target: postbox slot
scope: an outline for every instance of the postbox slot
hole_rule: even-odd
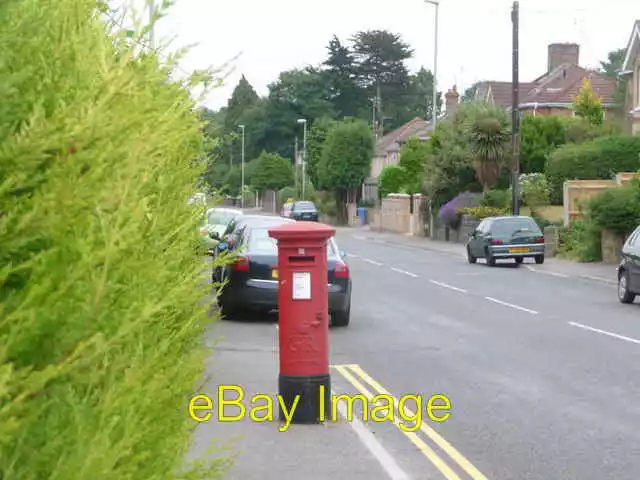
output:
[[[307,264],[312,263],[315,261],[315,257],[311,256],[289,256],[288,260],[290,264]]]

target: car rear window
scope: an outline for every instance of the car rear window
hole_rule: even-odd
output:
[[[271,227],[267,228],[257,228],[251,230],[248,241],[248,248],[249,252],[259,254],[268,254],[277,255],[277,241],[269,236],[268,232]],[[338,254],[334,238],[332,238],[327,244],[327,255],[329,259],[336,259]]]
[[[491,233],[495,235],[505,235],[509,236],[518,231],[526,232],[529,231],[534,234],[541,234],[540,229],[534,220],[529,218],[510,218],[506,219],[494,220],[491,226]]]
[[[310,202],[299,202],[295,204],[295,210],[298,211],[315,211],[316,209],[314,203]]]

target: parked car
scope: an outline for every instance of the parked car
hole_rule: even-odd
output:
[[[269,312],[278,309],[278,262],[277,241],[269,236],[268,230],[277,226],[295,222],[289,219],[262,216],[261,218],[243,219],[229,237],[228,249],[235,257],[233,263],[223,268],[221,280],[227,282],[218,294],[218,302],[225,316],[232,317],[243,311]],[[328,306],[332,326],[347,326],[350,321],[350,313],[352,282],[345,254],[339,250],[335,238],[331,238],[327,244],[328,267]]]
[[[617,269],[618,281],[618,298],[621,303],[629,304],[634,302],[636,296],[640,294],[640,226],[628,237],[621,250],[621,259]]]
[[[318,211],[314,203],[310,201],[298,201],[293,203],[290,218],[293,218],[294,220],[313,221],[318,221]]]
[[[293,205],[293,202],[288,202],[284,204],[283,204],[280,211],[280,215],[281,217],[290,218]]]
[[[208,254],[214,254],[216,247],[225,231],[230,228],[239,217],[243,216],[243,210],[231,208],[212,208],[207,210],[204,216],[203,223],[200,227],[201,249]]]
[[[497,260],[514,259],[517,264],[521,264],[525,258],[534,258],[537,264],[544,264],[545,252],[545,242],[543,234],[536,222],[530,216],[503,216],[501,217],[490,217],[483,219],[471,235],[466,245],[467,256],[469,263],[476,263],[478,258],[485,258],[487,265],[494,266]]]

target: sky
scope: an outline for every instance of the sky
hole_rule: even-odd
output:
[[[216,110],[225,105],[243,73],[260,95],[267,95],[269,83],[276,80],[281,71],[322,63],[326,55],[326,47],[333,34],[346,41],[356,32],[369,29],[385,29],[400,35],[416,51],[407,64],[412,72],[422,67],[433,70],[436,7],[421,0],[325,0],[317,2],[288,0],[178,0],[157,24],[156,37],[158,43],[169,43],[164,48],[168,52],[190,45],[189,53],[180,61],[180,71],[186,73],[197,69],[226,67],[223,85],[210,91],[203,102],[206,106]],[[547,47],[550,43],[573,42],[580,44],[580,65],[597,68],[609,51],[626,46],[635,20],[640,18],[640,2],[626,0],[520,0],[520,81],[531,80],[546,72]],[[455,84],[460,92],[478,80],[511,80],[512,36],[510,14],[513,2],[509,0],[440,0],[438,20],[438,49],[437,76],[438,90],[445,91]]]

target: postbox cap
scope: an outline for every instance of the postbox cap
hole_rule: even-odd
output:
[[[335,235],[336,229],[330,226],[319,222],[297,221],[292,223],[288,223],[269,229],[269,236],[276,239],[316,239],[318,240],[327,239]]]

